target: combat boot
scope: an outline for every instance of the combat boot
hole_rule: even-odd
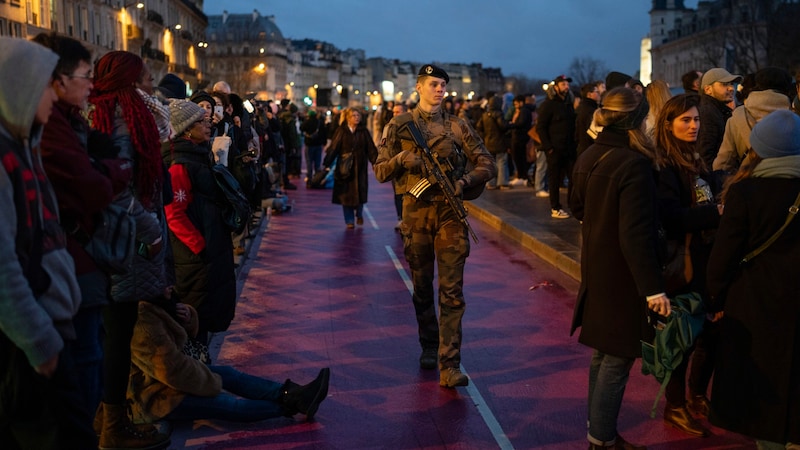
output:
[[[280,400],[285,416],[291,417],[296,414],[301,413],[305,415],[307,420],[312,420],[320,404],[327,396],[329,384],[330,368],[322,368],[316,379],[306,385],[301,386],[287,379],[282,388],[282,394]]]
[[[435,369],[438,364],[438,349],[434,348],[423,348],[419,361],[420,367],[423,369]]]
[[[99,449],[104,450],[159,450],[168,447],[171,442],[169,436],[158,432],[152,425],[146,433],[132,425],[127,415],[126,405],[115,405],[103,403],[102,408],[103,417],[99,443]]]
[[[451,388],[458,386],[467,386],[469,383],[469,379],[466,375],[462,373],[458,367],[449,367],[447,368],[443,368],[440,373],[440,386]]]

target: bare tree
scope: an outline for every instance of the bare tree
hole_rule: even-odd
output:
[[[572,78],[574,84],[578,86],[595,81],[604,79],[606,75],[609,71],[604,62],[587,56],[574,58],[567,70],[567,76]]]

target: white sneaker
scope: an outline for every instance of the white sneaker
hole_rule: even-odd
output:
[[[556,210],[555,209],[551,210],[551,217],[554,218],[561,219],[565,219],[571,217],[570,214],[561,209]]]
[[[535,196],[541,198],[549,198],[550,195],[548,191],[541,190],[536,192]]]

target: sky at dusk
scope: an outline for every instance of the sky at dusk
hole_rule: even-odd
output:
[[[532,78],[551,78],[566,71],[573,59],[589,57],[605,62],[608,69],[633,74],[639,70],[641,40],[649,31],[649,12],[652,0],[399,0],[205,0],[204,11],[208,15],[219,15],[225,10],[232,14],[249,14],[256,8],[262,16],[274,15],[276,24],[286,38],[322,40],[342,49],[355,48],[364,50],[368,58],[381,57],[420,62],[437,61],[453,63],[482,63],[484,67],[500,67],[504,75],[522,74]],[[696,1],[685,1],[687,7],[696,7]]]

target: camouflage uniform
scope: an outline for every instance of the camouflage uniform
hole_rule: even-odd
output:
[[[419,330],[419,341],[423,348],[438,348],[440,368],[460,367],[461,323],[465,308],[463,292],[463,280],[464,264],[471,248],[467,231],[446,201],[438,186],[432,186],[418,198],[408,193],[421,178],[427,177],[422,168],[407,171],[396,156],[404,149],[420,153],[404,124],[413,118],[433,153],[453,164],[453,170],[447,174],[453,182],[460,179],[465,183],[465,189],[484,184],[496,174],[496,165],[480,138],[466,121],[439,110],[429,114],[418,109],[395,117],[385,127],[380,143],[378,159],[374,165],[374,171],[379,182],[394,180],[397,192],[404,194],[401,232],[404,242],[405,256],[411,271],[414,289],[413,298]],[[437,322],[434,300],[434,263],[438,256],[440,318]],[[474,167],[465,174],[468,161]]]

